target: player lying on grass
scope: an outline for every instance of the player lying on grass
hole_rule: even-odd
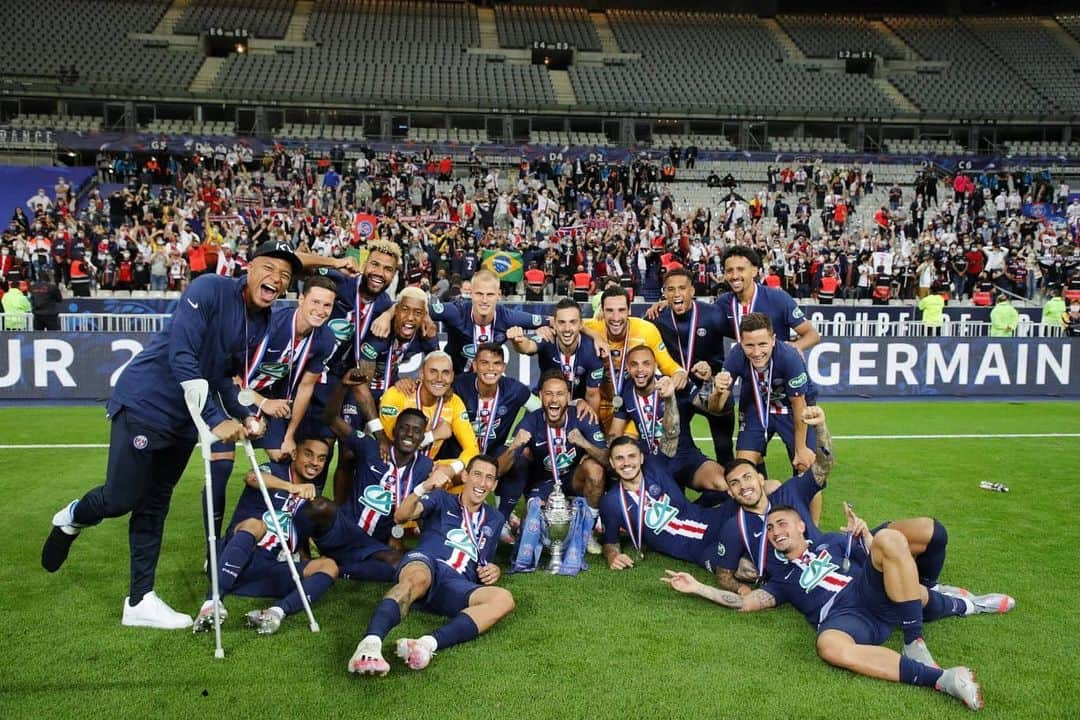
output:
[[[328,499],[317,496],[314,481],[321,476],[330,448],[325,440],[313,437],[301,441],[295,451],[295,459],[291,464],[271,463],[263,469],[263,477],[285,538],[279,538],[273,530],[254,472],[249,473],[221,549],[218,576],[221,598],[228,594],[279,599],[273,606],[248,613],[245,622],[260,634],[271,634],[277,631],[283,618],[303,611],[303,604],[284,555],[285,551],[293,553],[305,592],[312,603],[328,591],[338,576],[338,565],[329,557],[308,560],[307,546],[312,524],[307,514],[326,506],[334,507]],[[213,630],[213,603],[209,591],[194,623],[194,633]],[[221,620],[227,618],[227,611],[221,606]]]
[[[397,582],[378,604],[364,634],[348,664],[348,672],[364,675],[385,675],[390,669],[382,654],[383,640],[417,602],[423,610],[451,618],[449,622],[428,635],[415,639],[398,639],[396,652],[414,671],[426,668],[435,652],[473,639],[490,628],[514,609],[514,599],[508,590],[494,586],[501,576],[500,568],[492,561],[504,519],[496,509],[484,503],[497,484],[497,462],[491,456],[480,454],[471,459],[464,473],[464,485],[460,496],[451,495],[440,487],[449,481],[444,474],[436,473],[422,483],[398,506],[393,520],[399,523],[420,519],[422,527],[419,545],[404,556],[398,567]]]
[[[923,623],[946,617],[1009,612],[1016,604],[1010,596],[998,594],[971,596],[961,589],[950,595],[930,589],[919,582],[919,573],[904,535],[887,527],[873,534],[847,505],[847,533],[823,534],[814,541],[808,540],[800,512],[790,506],[774,506],[767,514],[765,530],[767,539],[786,568],[773,574],[763,586],[745,595],[707,586],[684,572],[667,571],[662,580],[681,593],[695,594],[732,609],[751,613],[791,602],[817,631],[816,652],[827,663],[870,677],[932,688],[957,698],[974,711],[983,707],[982,692],[971,670],[961,665],[942,670],[932,657],[923,639]],[[904,646],[901,654],[882,646],[896,626],[904,633]]]

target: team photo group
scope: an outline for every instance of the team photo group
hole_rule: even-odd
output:
[[[729,610],[752,612],[791,605],[814,627],[814,650],[824,662],[868,677],[937,689],[977,711],[983,704],[980,686],[969,666],[939,667],[924,636],[924,624],[941,618],[1009,612],[1016,602],[1006,594],[969,592],[945,565],[949,534],[942,521],[919,515],[919,496],[910,497],[911,516],[879,524],[843,502],[846,525],[839,533],[821,530],[822,507],[842,504],[827,488],[830,471],[845,458],[836,448],[804,356],[821,337],[789,294],[764,284],[763,261],[755,249],[735,244],[722,254],[726,293],[697,300],[693,273],[674,265],[662,275],[663,296],[640,317],[631,315],[631,292],[613,282],[591,304],[564,297],[544,316],[521,311],[502,300],[500,277],[486,268],[475,272],[468,294],[444,303],[416,285],[397,289],[403,253],[393,241],[371,240],[356,259],[309,254],[277,240],[260,244],[242,276],[200,275],[186,287],[169,322],[122,371],[107,403],[110,432],[105,481],[75,499],[58,497],[40,562],[52,574],[79,560],[99,522],[129,516],[130,587],[121,609],[122,625],[213,634],[216,655],[223,656],[222,631],[243,624],[262,635],[274,634],[296,614],[318,631],[318,603],[337,583],[380,583],[387,589],[375,606],[354,608],[366,624],[344,669],[360,676],[386,676],[395,656],[411,670],[424,670],[436,655],[505,623],[529,622],[501,576],[538,570],[545,552],[555,574],[626,571],[652,552],[672,559],[663,592],[700,596]],[[196,449],[203,460],[206,594],[202,607],[177,610],[155,593],[155,578],[173,492]],[[430,634],[401,638],[394,630],[414,608],[436,617]],[[266,599],[265,606],[230,621],[227,606],[232,595]],[[895,629],[904,636],[900,653],[884,645]],[[277,302],[290,288],[298,291],[297,303]],[[709,583],[688,572],[695,566],[707,573]],[[773,477],[764,468],[771,448]]]

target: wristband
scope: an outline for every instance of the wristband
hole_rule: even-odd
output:
[[[432,431],[427,431],[424,435],[420,447],[425,448],[430,446],[434,444],[435,440],[434,436]]]
[[[373,436],[380,430],[382,430],[382,422],[377,418],[372,420],[371,420],[366,423],[365,427],[369,434]]]
[[[464,463],[459,460],[454,460],[448,463],[449,467],[452,469],[455,475],[459,474],[463,471],[465,466]]]
[[[424,497],[428,492],[423,483],[419,483],[413,490],[413,494],[420,498]]]

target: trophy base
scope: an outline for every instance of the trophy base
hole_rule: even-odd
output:
[[[550,574],[558,574],[562,565],[562,560],[563,550],[561,542],[553,542],[551,546],[551,558],[547,567],[547,572]]]

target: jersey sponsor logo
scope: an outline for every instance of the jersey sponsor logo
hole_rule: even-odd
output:
[[[470,538],[468,533],[463,528],[453,528],[447,532],[446,537],[445,544],[453,549],[461,551],[472,560],[476,561],[478,557],[478,552],[475,544]]]
[[[287,376],[289,371],[289,365],[285,363],[275,362],[267,362],[259,364],[258,369],[259,374],[279,380]]]
[[[144,450],[148,447],[149,443],[147,436],[141,434],[135,436],[132,441],[133,447],[137,450]]]
[[[398,408],[391,406],[387,406],[382,408],[381,409],[381,414],[385,416],[392,417],[396,416],[398,413]]]
[[[808,380],[808,376],[806,372],[804,372],[793,378],[788,382],[788,386],[794,389],[801,387],[806,384]]]
[[[466,421],[468,423],[469,419],[467,411],[462,411],[460,414],[460,419]]]
[[[667,495],[665,494],[658,499],[652,501],[646,511],[644,520],[646,527],[658,534],[664,530],[678,515],[678,510],[669,503]]]
[[[339,318],[328,321],[327,326],[336,340],[341,341],[348,340],[353,336],[355,329],[352,323],[348,320],[344,318]]]
[[[329,268],[325,267],[319,267],[317,270],[318,274],[323,275],[327,275],[329,271]]]
[[[281,510],[277,510],[273,515],[268,511],[263,513],[262,519],[267,528],[270,533],[276,533],[277,526],[274,525],[273,519],[275,515],[278,521],[283,537],[278,540],[283,540],[287,543],[292,533],[291,520],[291,514]]]
[[[593,440],[600,442],[605,440],[604,435],[602,431],[598,431],[593,434]]]
[[[539,326],[543,324],[543,317],[538,314],[533,314],[531,317],[533,325]]]
[[[476,354],[476,345],[472,344],[468,344],[463,347],[462,352],[463,356],[471,359],[475,358]]]
[[[353,416],[358,415],[358,410],[356,405],[351,403],[343,405],[342,411],[342,416]]]
[[[830,553],[823,548],[817,556],[813,558],[803,570],[799,580],[799,585],[808,593],[816,587],[833,571],[839,569],[839,566],[833,562]]]
[[[792,311],[792,316],[795,318],[800,319],[805,317],[804,313],[801,308],[797,307]]]
[[[604,375],[604,369],[601,367],[592,371],[590,374],[591,379],[597,380],[601,380]]]
[[[364,489],[364,491],[358,502],[382,516],[388,515],[391,509],[393,500],[393,496],[391,492],[379,485],[370,485]]]
[[[560,474],[565,471],[569,470],[577,458],[577,449],[572,447],[563,452],[559,453],[556,458],[556,467]],[[550,473],[551,467],[551,463],[550,454],[546,454],[543,459],[543,465]]]
[[[477,437],[483,439],[483,435],[487,429],[487,420],[478,418],[477,420],[471,422],[471,424]],[[491,429],[493,433],[501,426],[501,420],[497,418],[492,425]]]
[[[667,350],[665,345],[662,341],[658,344],[657,349],[657,351],[660,352]]]
[[[429,300],[431,312],[438,314],[443,312],[444,306],[442,302],[436,298],[432,298]]]
[[[726,553],[726,549],[725,545],[721,542],[722,543],[718,543],[716,552],[718,557],[723,557]]]
[[[363,343],[361,346],[361,355],[365,358],[369,360],[375,360],[377,357],[377,352],[375,348],[369,343]]]

